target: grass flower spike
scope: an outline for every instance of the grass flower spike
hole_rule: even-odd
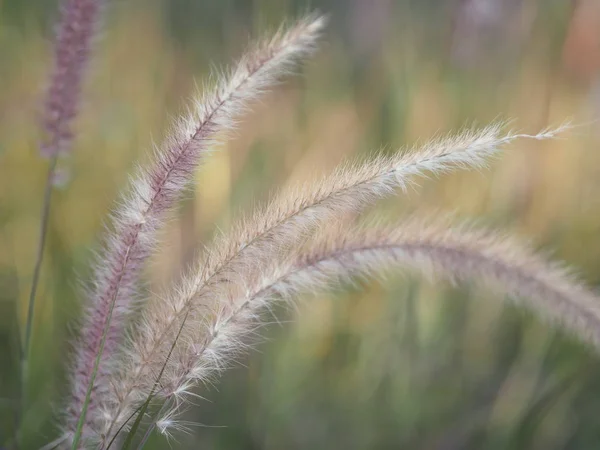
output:
[[[69,369],[70,391],[64,405],[57,444],[66,449],[103,449],[144,444],[155,429],[169,437],[189,424],[179,420],[199,384],[208,384],[251,346],[251,338],[264,323],[262,316],[278,301],[293,303],[300,295],[335,286],[354,277],[376,277],[400,270],[451,281],[480,283],[572,332],[585,342],[600,350],[600,305],[598,297],[561,269],[505,237],[435,218],[413,218],[389,227],[346,219],[351,215],[358,217],[379,200],[407,189],[417,177],[466,168],[481,168],[502,149],[518,140],[555,138],[567,125],[533,134],[513,133],[503,123],[462,131],[407,150],[344,164],[327,176],[287,189],[209,244],[192,267],[160,294],[147,294],[142,274],[159,243],[159,233],[193,180],[196,169],[225,140],[249,105],[314,50],[327,20],[313,14],[277,31],[273,36],[250,47],[231,70],[221,76],[199,96],[163,144],[156,148],[151,163],[136,170],[109,223],[85,297],[79,333],[74,340],[74,357]],[[52,169],[59,155],[68,151],[72,140],[72,122],[77,112],[82,77],[103,3],[99,0],[65,0],[58,36],[55,73],[50,84],[44,119],[47,141],[41,152],[52,158]],[[139,427],[146,427],[140,442]]]
[[[342,280],[358,276],[365,277],[380,276],[395,270],[410,270],[428,277],[437,277],[452,281],[471,281],[483,284],[536,312],[541,316],[562,325],[573,334],[596,348],[600,347],[600,299],[556,265],[548,263],[512,240],[490,232],[461,226],[453,226],[443,221],[435,222],[413,219],[394,226],[385,227],[374,225],[355,227],[331,225],[309,242],[282,253],[272,255],[271,263],[253,269],[249,267],[234,280],[219,287],[219,299],[198,323],[189,323],[188,329],[195,331],[182,342],[179,356],[165,380],[164,396],[177,398],[171,409],[164,413],[170,420],[162,423],[175,423],[176,410],[185,403],[195,382],[208,383],[248,348],[247,341],[260,325],[262,316],[276,300],[293,301],[301,294],[336,285]],[[174,384],[169,384],[169,376],[175,376]]]
[[[105,6],[103,0],[63,0],[61,18],[58,25],[54,61],[54,71],[47,92],[45,107],[42,119],[47,138],[41,150],[42,154],[49,157],[68,152],[71,146],[73,138],[72,123],[76,116],[80,101],[80,96],[84,74],[87,68],[92,45],[100,20],[101,11]]]
[[[271,280],[291,263],[290,256],[305,257],[298,249],[318,229],[328,230],[348,212],[359,212],[379,198],[392,193],[395,187],[405,187],[415,175],[423,172],[448,170],[454,167],[483,166],[486,157],[495,153],[504,145],[518,138],[544,139],[552,137],[563,128],[544,131],[536,135],[503,133],[500,124],[477,131],[468,130],[454,137],[434,140],[420,147],[395,156],[375,158],[371,161],[346,165],[321,181],[304,185],[278,197],[248,220],[244,221],[208,248],[205,255],[186,279],[164,296],[153,298],[132,333],[126,351],[125,364],[100,408],[103,412],[100,428],[109,436],[153,393],[157,373],[163,373],[164,360],[172,358],[160,380],[163,389],[159,393],[166,401],[179,400],[173,403],[176,408],[195,385],[206,381],[225,367],[226,355],[235,355],[246,347],[241,339],[255,328],[260,315],[258,311],[269,306],[269,301],[256,300],[266,288],[256,288],[255,283]],[[170,357],[174,338],[186,320],[173,358]],[[253,298],[242,301],[245,306],[237,311],[237,297],[244,297],[244,292]],[[337,230],[328,237],[345,236],[348,230]],[[268,288],[268,292],[279,292],[278,284]],[[306,274],[311,267],[307,267],[300,274]],[[169,410],[171,421],[176,414]],[[327,239],[320,239],[321,247]]]
[[[322,17],[308,17],[249,50],[242,58],[229,75],[218,81],[215,90],[206,94],[196,102],[190,115],[179,122],[173,135],[156,153],[155,161],[148,169],[141,169],[132,182],[130,192],[114,216],[114,228],[107,237],[105,248],[98,260],[95,278],[89,294],[90,298],[81,327],[81,335],[77,341],[76,367],[73,373],[73,396],[69,406],[66,431],[70,435],[76,433],[81,415],[86,415],[85,406],[89,402],[89,416],[93,418],[95,398],[107,390],[107,380],[102,379],[114,367],[108,363],[115,352],[129,314],[135,308],[139,286],[139,275],[156,241],[157,232],[193,177],[194,170],[218,143],[225,133],[233,128],[236,119],[252,100],[277,81],[280,76],[290,70],[294,63],[311,52],[324,24]],[[86,439],[94,439],[95,432],[90,428],[91,423],[87,420],[84,424]]]

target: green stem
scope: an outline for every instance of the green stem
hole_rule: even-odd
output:
[[[33,275],[32,284],[29,298],[27,318],[24,343],[22,351],[22,359],[27,359],[28,351],[30,343],[32,330],[35,301],[40,276],[48,227],[49,221],[54,175],[58,157],[56,155],[51,158],[48,169],[45,186],[44,195],[42,206],[41,221],[36,259]]]
[[[38,244],[30,294],[29,297],[24,341],[21,347],[21,405],[22,409],[20,417],[24,416],[25,405],[26,401],[26,388],[28,377],[28,358],[33,325],[33,320],[35,308],[35,301],[40,278],[49,221],[54,177],[58,159],[58,155],[55,154],[50,160],[46,178],[42,205]],[[19,429],[20,424],[17,424],[17,429]]]

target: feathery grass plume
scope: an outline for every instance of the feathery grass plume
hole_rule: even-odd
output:
[[[215,90],[206,94],[196,102],[190,115],[180,121],[174,134],[156,153],[156,160],[149,169],[141,169],[131,183],[130,193],[114,215],[114,230],[109,233],[104,250],[98,261],[90,301],[81,328],[82,335],[76,342],[76,357],[71,400],[68,406],[65,434],[73,435],[90,396],[89,417],[84,426],[86,443],[98,439],[96,431],[91,427],[95,406],[95,398],[109,390],[109,381],[100,379],[111,371],[110,359],[114,354],[129,312],[135,307],[139,274],[155,243],[157,231],[189,182],[195,169],[218,143],[221,136],[234,127],[236,118],[246,108],[248,103],[277,81],[282,74],[290,70],[294,63],[312,51],[325,24],[324,17],[308,16],[287,29],[282,29],[271,38],[257,45],[246,53],[228,76],[219,81]]]
[[[482,166],[487,156],[495,153],[502,146],[518,138],[544,139],[552,137],[565,127],[543,131],[535,136],[510,133],[502,134],[502,125],[494,125],[478,131],[467,130],[454,137],[434,140],[417,149],[393,156],[376,158],[371,161],[344,166],[322,181],[307,184],[280,196],[208,249],[207,254],[187,281],[163,298],[152,299],[132,334],[126,352],[125,364],[113,382],[111,389],[103,399],[100,429],[109,436],[149,394],[155,379],[169,350],[169,346],[185,315],[189,314],[189,322],[201,321],[207,307],[211,308],[220,301],[223,295],[220,286],[229,283],[255,266],[268,265],[275,256],[306,236],[312,228],[349,211],[359,211],[370,205],[378,198],[392,193],[395,187],[405,188],[412,176],[427,171],[437,172],[450,169],[454,166]],[[184,364],[191,368],[194,363],[193,358]],[[186,330],[195,329],[186,325]]]
[[[219,299],[208,313],[185,327],[191,332],[178,348],[179,352],[164,379],[162,395],[174,404],[165,414],[166,420],[158,419],[161,431],[167,432],[170,425],[177,425],[177,409],[185,405],[192,387],[199,382],[208,383],[248,348],[247,339],[261,323],[261,314],[270,309],[275,300],[293,301],[299,294],[335,285],[341,280],[357,276],[370,277],[384,274],[393,269],[410,269],[426,276],[455,281],[474,281],[492,287],[496,293],[504,294],[543,317],[558,322],[585,342],[600,348],[600,299],[577,282],[564,270],[543,260],[527,249],[493,233],[440,223],[431,224],[416,218],[398,226],[338,227],[330,224],[321,236],[291,250],[271,255],[270,264],[262,266],[250,265],[234,279],[220,284],[215,294]],[[186,282],[193,286],[197,282],[192,278]]]
[[[348,212],[359,212],[381,198],[390,195],[398,188],[405,190],[414,180],[416,175],[437,174],[460,168],[479,168],[485,166],[490,157],[498,153],[502,147],[517,139],[549,140],[569,128],[567,123],[553,129],[549,128],[533,135],[503,132],[505,126],[500,122],[478,130],[465,128],[461,133],[441,137],[390,156],[378,156],[365,162],[355,162],[342,165],[331,175],[290,189],[278,196],[261,210],[235,228],[232,233],[213,246],[203,269],[208,276],[202,283],[217,282],[221,269],[242,255],[253,258],[263,253],[265,244],[279,246],[288,239],[311,230],[330,219]]]
[[[47,91],[44,111],[42,117],[43,126],[47,136],[45,141],[41,148],[41,152],[44,156],[49,157],[69,151],[73,140],[72,123],[76,116],[79,105],[83,78],[88,64],[93,40],[96,34],[102,10],[105,5],[105,0],[64,0],[61,7],[61,18],[57,27],[53,72]]]

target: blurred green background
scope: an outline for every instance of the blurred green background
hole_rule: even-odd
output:
[[[110,5],[87,79],[73,154],[60,162],[66,180],[54,194],[47,250],[37,305],[27,411],[23,417],[26,448],[37,448],[57,436],[51,417],[64,387],[70,330],[80,310],[79,280],[85,280],[104,220],[136,161],[148,159],[148,150],[167,133],[171,122],[214,66],[228,63],[242,52],[250,36],[262,35],[286,19],[315,8],[331,15],[331,25],[318,55],[253,109],[234,137],[198,174],[196,185],[164,233],[164,247],[147,272],[153,289],[158,290],[191,261],[217,228],[223,229],[281,187],[307,178],[314,171],[326,173],[347,157],[380,150],[390,152],[460,126],[510,118],[514,127],[530,132],[571,119],[582,126],[555,142],[519,142],[486,170],[418,181],[421,187],[382,203],[375,213],[397,218],[416,209],[449,211],[513,233],[572,266],[593,286],[600,284],[600,134],[596,120],[600,109],[600,2],[596,0],[108,0]],[[170,444],[175,448],[254,449],[600,449],[600,356],[523,311],[501,306],[501,298],[472,287],[425,283],[408,276],[350,287],[304,302],[299,315],[277,311],[282,324],[265,327],[263,342],[213,389],[199,391],[207,399],[189,410],[190,432]],[[39,156],[39,112],[45,81],[51,68],[52,28],[58,11],[55,0],[0,0],[0,444],[13,437],[18,393],[18,338],[33,270],[46,161]],[[159,436],[151,448],[169,448]]]

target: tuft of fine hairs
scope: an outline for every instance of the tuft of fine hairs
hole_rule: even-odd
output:
[[[155,158],[148,167],[139,168],[112,219],[87,297],[80,334],[75,340],[75,359],[70,371],[72,384],[60,437],[63,447],[71,448],[81,431],[80,448],[107,448],[130,433],[137,413],[145,417],[148,404],[159,407],[146,431],[143,441],[155,429],[168,436],[188,425],[180,420],[181,412],[188,407],[197,385],[208,384],[251,347],[252,339],[277,300],[291,304],[302,295],[338,285],[342,279],[380,277],[393,270],[404,270],[449,281],[481,283],[567,329],[584,341],[600,349],[600,304],[597,296],[561,269],[507,238],[437,218],[413,218],[394,225],[363,224],[355,225],[344,219],[350,214],[359,215],[380,199],[406,189],[418,175],[431,175],[462,168],[482,168],[492,156],[518,139],[549,139],[566,129],[567,125],[533,134],[512,133],[502,124],[465,130],[395,154],[346,163],[327,176],[284,191],[210,244],[188,271],[161,294],[144,299],[141,275],[157,244],[157,235],[190,182],[196,169],[221,142],[250,103],[313,50],[326,22],[324,18],[312,15],[281,29],[271,38],[251,47],[232,69],[194,103],[187,117],[181,119],[166,142],[155,150]]]
[[[87,304],[81,326],[81,335],[75,342],[76,348],[75,365],[72,372],[72,398],[68,406],[65,434],[74,434],[91,382],[93,384],[84,431],[85,440],[92,442],[98,439],[98,433],[94,430],[92,418],[96,415],[96,399],[106,394],[110,385],[109,375],[115,370],[116,365],[112,363],[128,317],[137,306],[140,273],[156,242],[157,234],[181,195],[192,179],[196,168],[235,124],[236,118],[247,108],[249,103],[271,86],[298,61],[312,52],[325,22],[324,17],[308,16],[287,28],[283,28],[271,38],[251,47],[229,74],[218,80],[215,88],[202,96],[195,102],[188,116],[181,119],[169,139],[155,151],[155,161],[147,168],[141,168],[131,181],[129,191],[114,214],[112,229],[108,231],[104,247],[97,261],[94,279],[89,291]],[[98,365],[95,360],[100,352],[101,356]]]

